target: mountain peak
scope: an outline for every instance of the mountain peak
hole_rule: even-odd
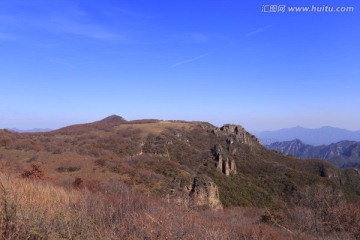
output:
[[[122,117],[114,114],[114,115],[109,116],[99,121],[99,122],[108,123],[122,123],[127,121]]]
[[[291,141],[288,142],[293,142],[303,144],[303,142],[299,139],[297,138]]]

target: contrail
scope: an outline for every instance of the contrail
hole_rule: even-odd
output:
[[[177,67],[181,65],[193,62],[205,57],[213,53],[211,52],[204,54],[193,58],[181,61],[178,62],[172,65],[172,67]]]

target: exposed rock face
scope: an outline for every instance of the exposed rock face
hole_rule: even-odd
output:
[[[193,203],[194,206],[201,207],[207,207],[211,209],[218,210],[223,208],[219,198],[219,191],[217,185],[208,177],[203,176],[201,177],[195,177],[190,191],[190,195],[192,199]]]
[[[220,128],[220,134],[224,134],[229,137],[227,137],[227,143],[230,145],[234,143],[234,142],[238,142],[246,144],[251,146],[252,145],[256,143],[258,143],[258,139],[254,136],[247,132],[242,126],[238,125],[233,125],[227,124]]]
[[[223,168],[222,170],[223,165],[222,150],[221,146],[219,145],[215,145],[213,151],[213,155],[214,153],[217,168],[220,172],[223,172]]]
[[[223,150],[221,146],[219,145],[215,145],[213,151],[213,153],[215,157],[217,169],[221,172],[228,176],[228,175],[232,174],[236,174],[237,172],[235,161],[226,157],[227,158],[223,159]]]
[[[221,172],[228,176],[228,175],[232,174],[236,174],[237,172],[236,165],[234,160],[229,160],[229,158],[226,158],[222,163]]]
[[[230,170],[229,175],[230,173],[237,174],[237,172],[236,165],[234,160],[230,160],[228,165],[229,167],[229,172]]]
[[[226,137],[226,150],[222,149],[221,145],[215,145],[212,150],[216,163],[217,169],[221,172],[228,176],[228,175],[232,174],[236,174],[237,172],[236,164],[233,157],[238,154],[238,148],[242,146],[238,143],[248,145],[252,150],[253,146],[259,145],[259,142],[257,138],[249,133],[242,127],[239,125],[235,125],[227,124],[220,128],[212,130],[216,136],[221,136]]]

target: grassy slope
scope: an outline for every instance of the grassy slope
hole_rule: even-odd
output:
[[[193,176],[205,174],[213,178],[219,187],[221,201],[226,206],[266,206],[282,204],[283,199],[300,189],[308,185],[321,183],[343,189],[347,198],[353,201],[359,200],[360,192],[360,184],[359,175],[351,170],[343,171],[323,161],[315,160],[301,160],[281,155],[267,150],[259,145],[251,147],[240,143],[236,143],[237,152],[235,156],[230,156],[235,159],[238,171],[237,175],[227,177],[215,171],[215,162],[210,150],[215,144],[219,144],[226,148],[226,137],[216,136],[211,131],[216,128],[209,124],[197,122],[163,121],[153,120],[126,122],[121,119],[72,126],[48,133],[12,133],[4,131],[0,131],[0,159],[2,168],[16,172],[21,172],[31,164],[39,164],[47,177],[55,182],[68,186],[77,178],[82,178],[90,188],[95,188],[110,182],[124,182],[144,192],[150,192],[166,196],[172,188],[179,192],[185,187],[191,185]]]
[[[360,176],[357,170],[341,170],[326,162],[318,160],[301,160],[269,151],[257,144],[251,146],[235,142],[237,151],[235,155],[224,152],[225,156],[236,160],[238,174],[226,176],[217,171],[211,149],[216,143],[226,149],[226,136],[217,136],[213,133],[214,127],[207,123],[151,120],[127,122],[119,120],[72,126],[48,133],[16,133],[0,130],[0,160],[2,172],[12,172],[11,177],[0,174],[1,192],[1,230],[4,238],[12,234],[13,240],[30,236],[36,239],[42,238],[61,239],[117,239],[121,236],[125,239],[163,239],[167,238],[202,239],[308,239],[320,237],[350,239],[359,237],[360,207],[343,203],[342,195],[352,202],[359,202],[360,190]],[[191,186],[194,176],[209,175],[219,187],[221,201],[228,208],[222,213],[188,211],[187,206],[174,204],[184,188]],[[38,164],[45,174],[45,179],[69,188],[76,178],[81,178],[81,191],[65,190],[42,181],[27,181],[13,177],[27,169],[32,164]],[[275,228],[260,222],[260,218],[277,227]],[[168,203],[163,198],[175,193]],[[246,210],[234,206],[257,207]],[[283,232],[284,227],[292,230]]]

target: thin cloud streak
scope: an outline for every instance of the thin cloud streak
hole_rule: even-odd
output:
[[[269,28],[269,26],[263,28],[259,28],[253,31],[249,32],[245,34],[245,37],[249,37],[259,34],[263,32]]]
[[[78,35],[93,39],[106,40],[117,40],[122,38],[122,36],[116,33],[111,32],[106,30],[101,26],[92,24],[82,24],[72,21],[67,21],[63,19],[60,19],[56,21],[54,25],[61,26],[61,28],[58,28],[59,33],[60,32]]]
[[[49,33],[76,35],[96,40],[124,40],[124,35],[119,33],[118,29],[114,29],[104,24],[95,23],[90,19],[91,14],[80,9],[74,8],[76,9],[55,10],[50,13],[52,14],[34,15],[25,15],[20,17],[8,16],[0,16],[0,23],[11,27],[12,31],[21,31],[25,27],[37,31],[41,31]],[[3,34],[0,33],[0,40],[17,40],[13,35]]]
[[[181,61],[178,62],[172,65],[173,68],[181,66],[181,65],[190,63],[198,60],[208,56],[212,54],[212,52],[211,52],[204,54],[193,58]]]

